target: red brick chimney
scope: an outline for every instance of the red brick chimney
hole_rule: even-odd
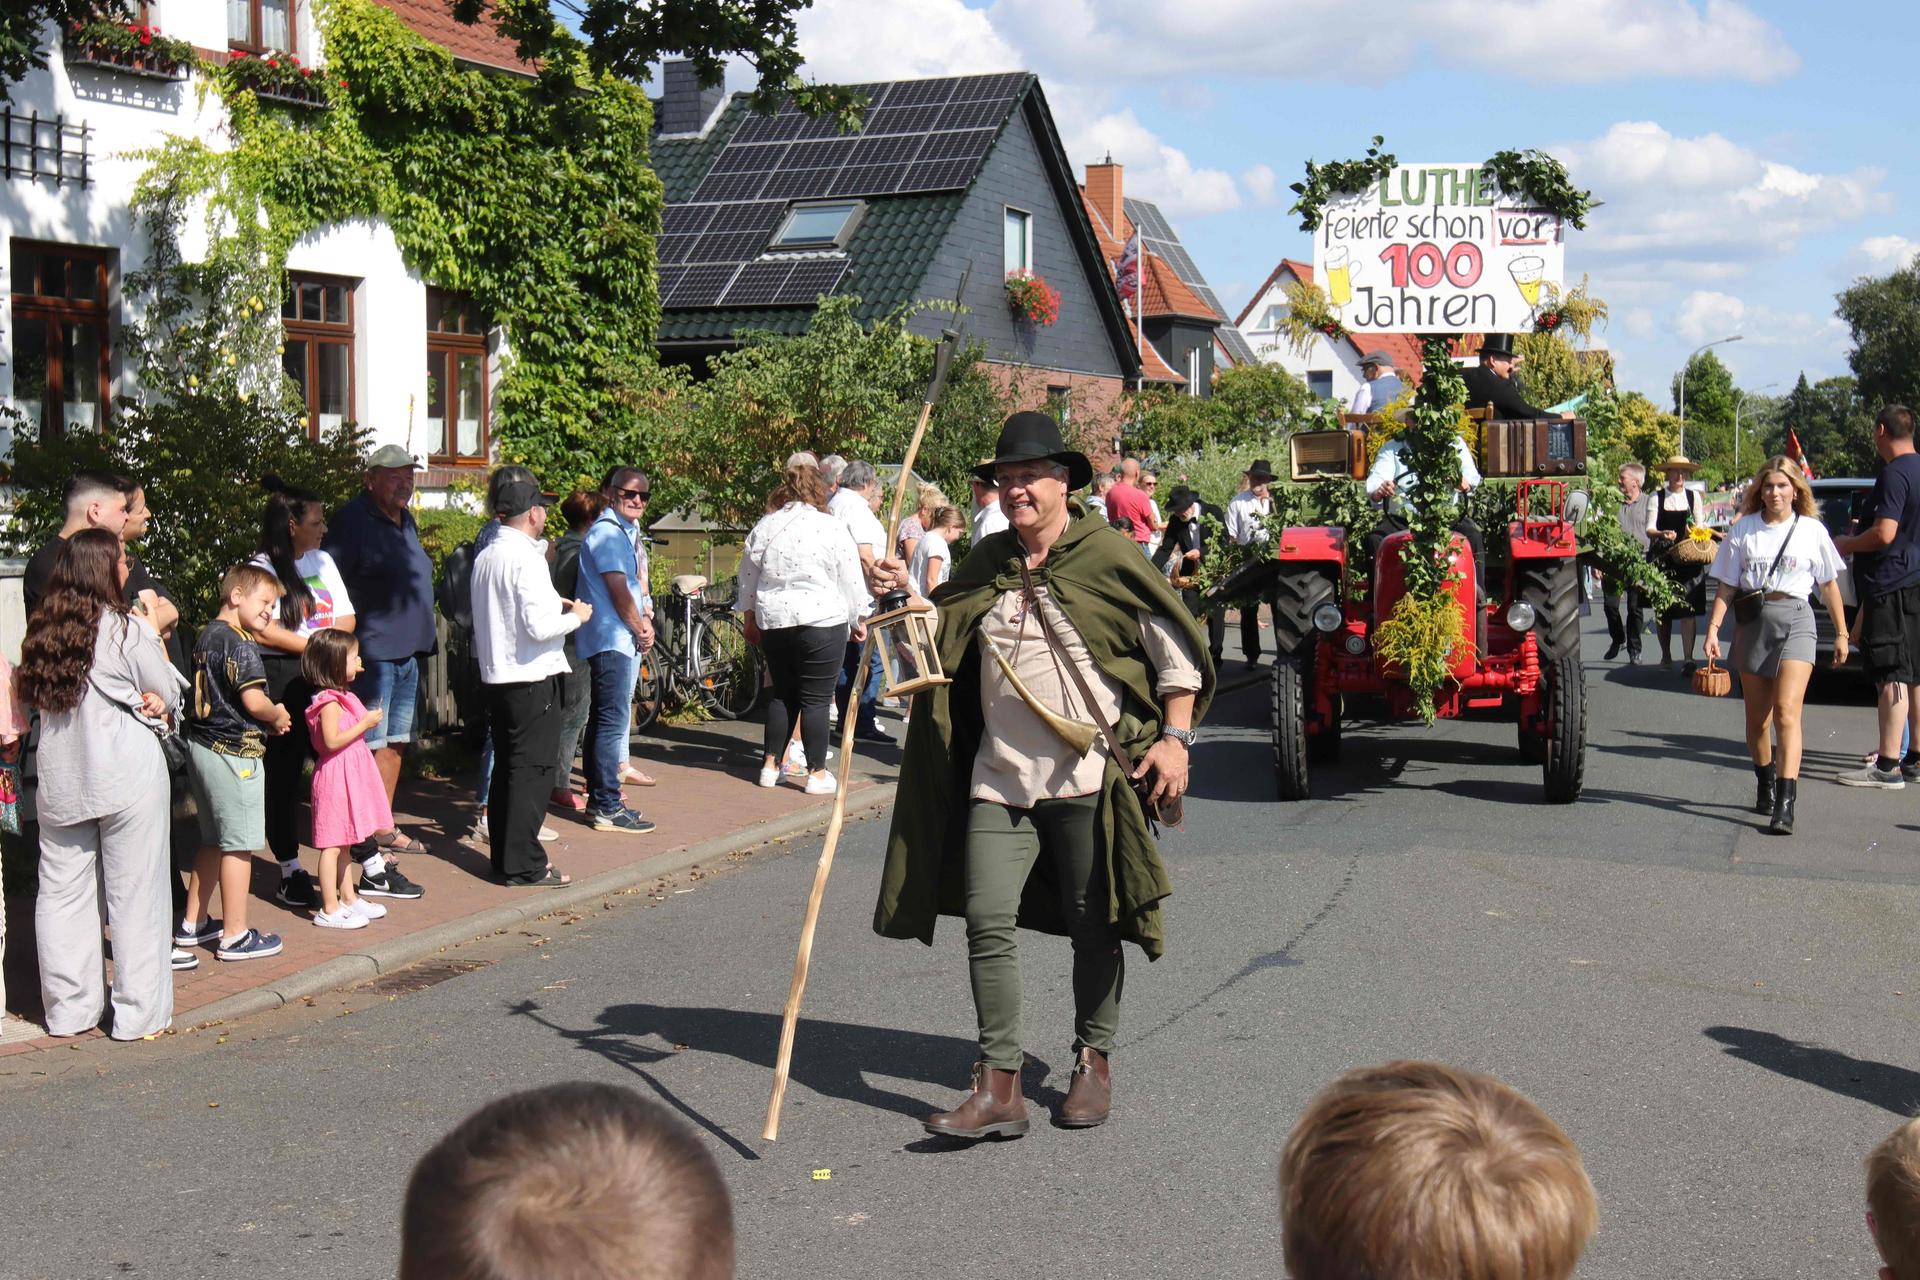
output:
[[[1112,161],[1110,152],[1102,163],[1086,165],[1086,191],[1089,202],[1104,221],[1109,231],[1117,237],[1125,238],[1123,215],[1123,166]]]

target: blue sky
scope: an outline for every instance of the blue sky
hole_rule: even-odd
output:
[[[1920,35],[1917,7],[1875,0],[1815,6],[1714,0],[1207,0],[819,0],[799,18],[801,46],[815,79],[849,81],[1022,68],[1038,71],[1076,169],[1110,151],[1126,168],[1127,193],[1159,200],[1225,304],[1236,314],[1281,256],[1310,257],[1310,242],[1284,210],[1305,160],[1357,157],[1376,132],[1404,162],[1477,161],[1498,148],[1537,146],[1555,153],[1606,204],[1567,245],[1569,278],[1585,271],[1614,314],[1602,340],[1617,352],[1622,385],[1661,395],[1690,348],[1738,332],[1745,340],[1719,350],[1745,388],[1845,372],[1846,332],[1833,317],[1833,294],[1857,276],[1902,266],[1920,247],[1912,63]]]

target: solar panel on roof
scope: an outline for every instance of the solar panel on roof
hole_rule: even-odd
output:
[[[770,305],[779,294],[794,265],[790,259],[769,262],[752,262],[745,265],[729,286],[721,301],[726,306]]]
[[[832,292],[846,272],[849,264],[843,259],[801,261],[797,264],[773,301],[777,304],[813,304],[820,295]]]
[[[949,190],[964,185],[978,166],[978,161],[969,159],[932,162],[917,162],[908,168],[906,175],[896,189],[896,192]]]
[[[662,234],[695,233],[703,229],[713,212],[713,205],[670,205],[664,211],[662,229]]]
[[[663,305],[683,307],[707,307],[715,305],[739,267],[738,262],[688,267],[671,294],[664,299]]]
[[[944,108],[938,104],[899,108],[887,108],[872,113],[862,132],[869,136],[923,133],[936,125]]]
[[[768,176],[766,173],[738,173],[734,174],[714,174],[707,177],[695,192],[694,200],[698,202],[724,203],[751,199],[758,195]]]
[[[857,144],[857,140],[849,138],[826,141],[805,141],[793,143],[786,153],[783,167],[790,169],[821,168],[836,168],[847,162]]]
[[[922,143],[924,135],[898,135],[883,137],[863,138],[856,145],[847,163],[851,166],[862,166],[911,162]]]
[[[786,205],[780,201],[756,202],[719,206],[707,228],[710,233],[752,231],[769,232],[785,213]]]
[[[834,196],[858,196],[886,194],[893,192],[909,166],[903,162],[889,165],[850,166],[839,171],[828,194]]]
[[[700,237],[696,235],[663,235],[657,239],[656,245],[657,259],[662,264],[685,262],[690,249]]]
[[[940,129],[962,129],[996,125],[1005,113],[1006,107],[1004,100],[994,99],[951,103],[942,109],[935,126]]]
[[[995,131],[990,129],[973,129],[964,131],[934,133],[928,134],[916,159],[921,162],[962,159],[975,159],[984,155],[990,146]]]
[[[685,268],[678,266],[662,266],[659,270],[659,295],[663,302],[670,296],[685,274]]]
[[[907,107],[943,104],[951,99],[953,88],[951,81],[943,79],[896,82],[887,102],[892,107]]]
[[[786,199],[811,199],[826,195],[831,189],[836,170],[822,169],[788,170],[771,175],[763,192],[765,196]]]
[[[686,261],[703,263],[740,262],[757,255],[765,247],[767,236],[765,231],[748,231],[739,233],[707,234],[700,237],[687,257]]]
[[[710,171],[715,174],[741,172],[768,172],[780,167],[780,163],[789,148],[785,143],[728,146],[716,160]]]

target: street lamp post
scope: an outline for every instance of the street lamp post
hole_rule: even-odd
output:
[[[1703,344],[1690,353],[1682,367],[1679,402],[1679,452],[1685,457],[1685,440],[1686,410],[1685,391],[1687,370],[1693,358],[1712,347],[1742,340],[1743,336],[1737,334]]]
[[[1777,387],[1779,382],[1764,385],[1751,391],[1742,391],[1737,399],[1734,423],[1734,465],[1736,481],[1740,473],[1739,455],[1740,449],[1740,418],[1745,399],[1758,392]]]

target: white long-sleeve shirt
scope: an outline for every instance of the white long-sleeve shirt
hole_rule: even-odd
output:
[[[1421,482],[1419,475],[1411,469],[1407,458],[1408,444],[1404,439],[1393,439],[1383,446],[1363,482],[1365,491],[1371,497],[1388,481],[1395,482],[1396,494],[1388,506],[1411,505]],[[1464,439],[1456,434],[1453,441],[1462,481],[1470,491],[1483,481]]]
[[[525,683],[568,672],[570,665],[564,651],[564,638],[579,628],[581,619],[568,609],[553,585],[542,542],[505,525],[474,560],[471,584],[475,650],[484,684]]]
[[[735,609],[752,614],[763,631],[805,626],[849,626],[868,610],[868,597],[855,543],[845,524],[836,517],[797,501],[763,517],[749,533],[739,570]]]
[[[1235,544],[1244,545],[1257,538],[1264,540],[1266,535],[1262,520],[1272,509],[1271,497],[1258,497],[1249,489],[1238,493],[1229,501],[1225,515],[1225,531]]]

